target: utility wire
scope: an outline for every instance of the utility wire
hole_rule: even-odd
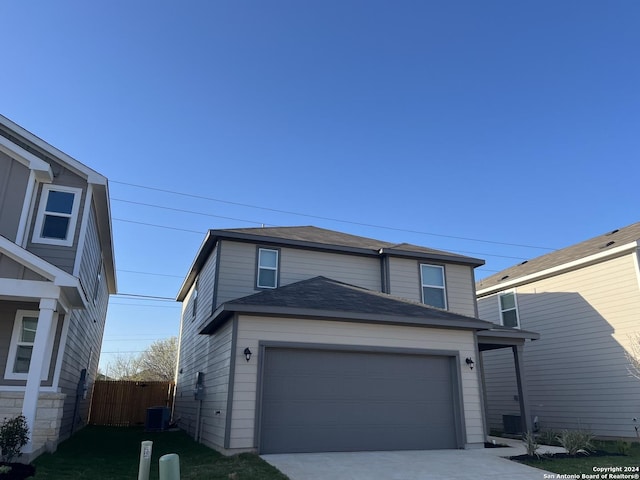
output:
[[[162,225],[148,223],[130,220],[117,218],[112,218],[112,220],[117,221],[136,224],[145,226],[149,226],[159,228],[169,229],[171,230],[180,231],[202,235],[203,235],[207,232],[179,228],[175,227],[171,227]]]
[[[199,231],[184,229],[162,225],[135,221],[131,220],[117,218],[113,218],[112,220],[152,227],[161,228],[198,234],[203,235],[207,233],[203,231]],[[454,249],[448,250],[453,253],[476,255],[483,257],[494,257],[510,259],[522,261],[527,259],[526,257],[518,256],[509,256],[505,255],[493,254],[481,252],[476,252]]]
[[[130,273],[146,275],[155,276],[171,277],[176,278],[184,278],[184,276],[182,275],[177,275],[167,274],[148,272],[129,270],[120,269],[116,269],[117,272]]]
[[[223,219],[244,222],[259,225],[267,225],[263,222],[254,221],[252,220],[240,219],[232,217],[217,215],[203,212],[199,212],[185,209],[180,209],[172,207],[168,207],[156,204],[152,204],[141,202],[127,200],[115,198],[112,197],[111,200],[121,202],[138,205],[162,209],[172,211],[183,213],[187,213],[204,216]]]
[[[229,201],[206,196],[182,192],[119,181],[111,180],[109,182],[123,185],[154,191],[187,197],[222,203],[232,205],[284,214],[324,220],[348,224],[388,230],[409,233],[431,236],[484,243],[497,245],[519,247],[552,251],[557,249],[554,248],[512,243],[487,240],[474,238],[440,234],[429,232],[420,231],[352,221],[322,216],[265,207],[238,202]]]
[[[113,295],[114,296],[128,297],[138,299],[147,299],[157,301],[170,301],[174,302],[176,298],[157,296],[145,295],[141,294],[123,293],[118,293]]]

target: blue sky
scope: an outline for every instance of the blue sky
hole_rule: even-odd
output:
[[[110,179],[119,292],[174,298],[207,229],[278,225],[313,225],[391,241],[403,241],[482,257],[488,263],[476,272],[479,279],[512,264],[638,221],[640,162],[640,3],[633,1],[309,1],[41,1],[0,3],[3,72],[0,76],[1,113]],[[120,295],[111,298],[101,365],[106,365],[115,352],[138,352],[155,340],[179,333],[178,304]]]

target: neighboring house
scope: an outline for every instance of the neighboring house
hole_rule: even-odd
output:
[[[30,443],[22,450],[32,458],[46,448],[55,448],[58,441],[69,436],[81,423],[86,422],[90,402],[91,384],[96,375],[109,295],[116,291],[110,212],[107,179],[0,115],[0,419],[25,414],[31,434]]]
[[[478,350],[511,347],[519,354],[526,338],[538,338],[532,333],[492,325],[477,318],[474,284],[474,268],[485,263],[481,260],[409,244],[394,244],[314,227],[277,227],[209,231],[178,294],[182,313],[174,420],[198,440],[224,453],[255,451],[261,453],[456,448],[482,447],[486,433],[478,362]]]
[[[526,348],[524,358],[526,377],[525,390],[528,396],[532,416],[537,417],[540,428],[553,430],[585,428],[602,437],[625,438],[636,437],[634,418],[640,417],[640,380],[630,375],[627,354],[631,353],[631,338],[640,331],[640,277],[638,258],[640,222],[575,245],[550,253],[500,272],[477,283],[477,292],[480,318],[516,328],[526,328],[540,333],[541,339]],[[490,428],[504,430],[503,416],[519,415],[511,367],[512,361],[501,352],[484,353],[488,417]]]

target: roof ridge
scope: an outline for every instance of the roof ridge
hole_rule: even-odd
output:
[[[626,226],[612,230],[568,246],[513,265],[481,280],[476,283],[477,290],[493,287],[505,281],[511,281],[549,269],[556,267],[629,244],[640,239],[640,222],[636,222]]]

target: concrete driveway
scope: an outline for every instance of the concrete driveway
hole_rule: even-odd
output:
[[[544,480],[545,471],[517,463],[501,457],[515,456],[524,453],[521,442],[507,442],[514,446],[506,448],[457,450],[404,451],[380,452],[347,452],[296,454],[278,454],[262,455],[263,459],[283,472],[292,480],[448,480],[508,479],[513,480]],[[542,451],[559,451],[553,447],[543,447]]]

